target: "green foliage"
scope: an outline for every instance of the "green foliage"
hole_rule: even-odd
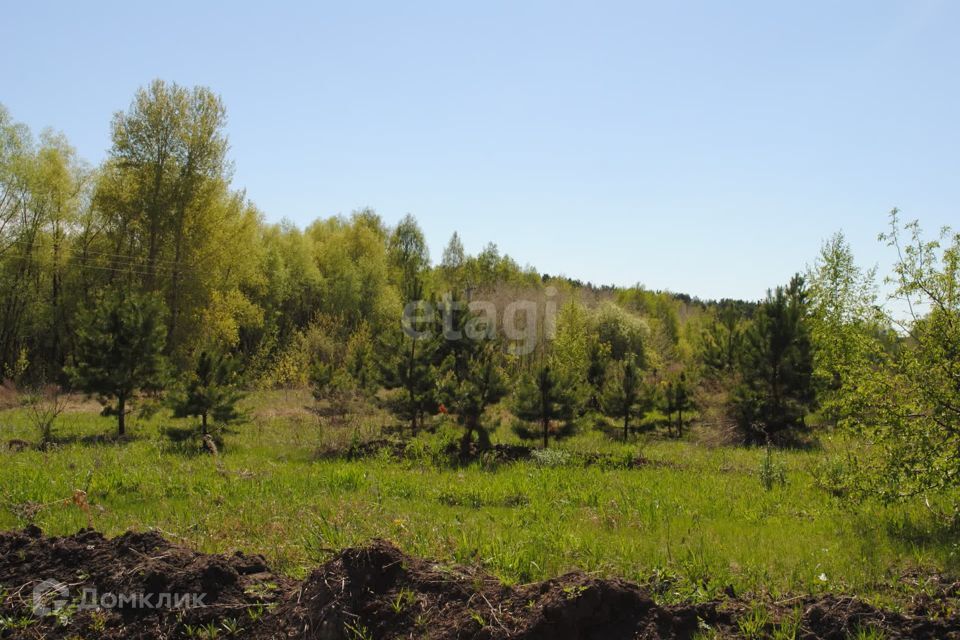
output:
[[[209,89],[154,81],[136,92],[129,106],[112,117],[110,155],[96,170],[86,165],[62,135],[47,132],[35,137],[0,106],[0,369],[21,388],[72,379],[74,386],[115,399],[120,431],[132,396],[161,387],[162,352],[185,384],[176,399],[201,418],[243,383],[289,390],[313,384],[319,412],[346,417],[376,397],[416,431],[441,404],[464,426],[468,438],[488,438],[483,413],[512,388],[511,408],[544,439],[568,429],[587,411],[606,410],[629,424],[666,418],[679,435],[697,397],[700,427],[726,426],[733,415],[750,442],[766,442],[802,426],[811,410],[824,424],[845,426],[862,437],[863,454],[827,475],[842,495],[879,494],[892,500],[958,485],[958,372],[957,234],[945,229],[938,240],[925,241],[916,222],[902,226],[895,211],[885,240],[899,253],[892,278],[898,303],[894,313],[879,310],[873,271],[859,269],[841,233],[828,239],[807,275],[809,291],[798,278],[757,304],[726,300],[711,302],[642,287],[608,288],[524,269],[492,243],[470,256],[454,233],[438,266],[432,269],[425,234],[411,215],[390,227],[371,209],[318,220],[301,230],[289,222],[269,225],[244,193],[232,187],[223,102]],[[423,319],[435,338],[416,340],[396,328],[405,303],[448,294],[495,302],[499,308],[519,299],[552,300],[559,287],[563,300],[552,341],[539,343],[532,354],[504,356],[495,344],[439,339],[437,318]],[[202,366],[192,356],[203,351],[234,354],[230,383],[221,386],[213,359]],[[661,382],[635,392],[630,365]],[[639,416],[658,393],[662,402],[654,412]],[[52,427],[39,430],[44,441],[53,438]],[[462,326],[467,314],[454,317],[453,327]],[[214,382],[201,382],[203,366]]]
[[[628,440],[631,419],[649,408],[649,402],[643,403],[642,382],[642,375],[633,357],[629,357],[624,360],[612,363],[608,372],[605,377],[606,381],[602,397],[602,406],[607,415],[622,420],[624,442]]]
[[[591,346],[595,343],[600,344],[590,329],[590,319],[585,308],[572,299],[561,308],[556,324],[556,334],[552,342],[549,358],[551,369],[568,396],[574,412],[578,413],[582,407],[588,404],[591,396],[595,395],[588,379],[591,363]],[[598,351],[602,348],[597,346]]]
[[[236,406],[243,396],[236,387],[237,377],[235,365],[231,359],[221,354],[212,354],[203,350],[198,358],[194,372],[188,377],[180,390],[172,396],[172,405],[175,417],[199,416],[201,423],[201,435],[208,434],[208,418],[224,426],[240,419],[241,415]]]
[[[639,367],[648,367],[648,351],[646,346],[650,332],[649,325],[643,320],[629,313],[612,303],[604,303],[598,308],[595,321],[597,334],[600,342],[609,349],[610,357],[619,361],[631,356],[635,358]]]
[[[306,247],[309,257],[311,253],[320,279],[318,298],[304,300],[304,325],[318,312],[341,319],[345,330],[354,331],[364,322],[369,323],[374,332],[394,326],[402,311],[401,299],[408,293],[399,290],[400,286],[418,287],[421,282],[424,256],[416,254],[408,256],[402,266],[397,263],[399,249],[390,249],[387,232],[378,216],[370,210],[362,210],[353,213],[349,219],[335,218],[315,222],[307,230],[307,235],[313,246]],[[301,293],[295,289],[290,292],[294,300],[298,300]]]
[[[606,370],[609,365],[609,346],[599,341],[592,333],[588,345],[586,377],[589,396],[587,400],[587,406],[591,409],[600,409],[600,396],[606,381]]]
[[[367,393],[375,391],[377,387],[377,373],[375,363],[375,346],[370,326],[368,322],[362,322],[348,338],[344,355],[344,368],[362,393]]]
[[[786,470],[782,463],[774,457],[771,447],[765,447],[765,455],[761,463],[759,470],[759,476],[761,484],[766,491],[770,491],[776,486],[784,486],[786,483]]]
[[[0,300],[0,370],[20,384],[38,383],[52,379],[63,366],[70,332],[66,324],[75,293],[70,287],[76,280],[78,270],[68,268],[74,245],[73,230],[81,226],[83,211],[89,195],[90,171],[62,135],[45,131],[36,142],[26,127],[13,122],[5,109],[0,104]]]
[[[738,619],[738,629],[742,637],[748,640],[761,640],[767,636],[767,628],[770,623],[770,618],[766,608],[759,606],[752,609],[750,613]]]
[[[887,637],[885,633],[882,629],[866,625],[858,625],[856,631],[855,635],[851,636],[853,640],[883,640]]]
[[[850,247],[842,233],[837,233],[824,243],[819,255],[808,276],[810,284],[811,339],[816,348],[814,352],[814,378],[820,397],[823,416],[835,424],[844,416],[844,397],[850,389],[855,387],[864,368],[869,366],[877,346],[876,340],[886,322],[880,315],[876,300],[875,269],[863,271],[856,264]]]
[[[462,242],[458,233],[454,232],[443,252],[441,261],[439,267],[446,286],[450,290],[455,293],[459,292],[463,287],[463,272],[466,261],[466,256]]]
[[[624,463],[637,457],[637,445],[618,443],[587,429],[559,443],[550,442],[550,457],[496,465],[449,466],[449,458],[435,454],[457,443],[459,428],[421,433],[407,445],[431,452],[411,460],[373,455],[358,459],[312,457],[316,442],[303,427],[310,422],[308,391],[254,392],[241,404],[251,417],[251,429],[225,433],[224,473],[205,456],[187,456],[162,444],[161,430],[171,415],[163,411],[139,424],[138,438],[120,446],[95,439],[112,423],[74,401],[58,426],[59,446],[47,451],[0,452],[0,529],[16,529],[32,521],[50,535],[68,535],[89,524],[81,509],[60,506],[78,487],[87,490],[94,527],[109,537],[154,526],[189,545],[216,554],[239,549],[262,550],[270,566],[288,575],[305,575],[334,549],[363,544],[373,538],[390,538],[406,552],[443,561],[477,563],[511,584],[558,577],[573,567],[648,584],[659,568],[660,601],[715,597],[729,584],[739,593],[769,593],[774,600],[823,591],[818,575],[826,573],[831,587],[875,601],[903,598],[909,604],[913,588],[899,578],[921,566],[952,567],[957,536],[920,502],[888,504],[870,500],[853,504],[833,499],[812,482],[806,470],[826,455],[843,455],[854,442],[838,437],[824,444],[826,451],[772,450],[791,481],[766,493],[756,475],[766,453],[762,448],[705,447],[693,442],[649,439],[641,452],[649,464],[631,468]],[[23,407],[0,413],[5,437],[32,439],[34,432]],[[383,416],[363,417],[360,440],[377,435]],[[608,455],[625,464],[582,464],[581,454]],[[490,434],[495,443],[514,442],[507,428]],[[934,508],[950,496],[930,495]],[[325,520],[322,537],[314,530]]]
[[[327,417],[339,422],[344,422],[347,416],[352,412],[358,411],[363,393],[363,389],[358,381],[346,370],[318,360],[311,367],[309,375],[309,382],[313,396],[317,403],[316,412],[323,417]]]
[[[429,335],[409,335],[404,331],[396,331],[391,341],[382,344],[381,371],[381,379],[384,386],[391,391],[386,400],[386,406],[396,416],[409,424],[411,435],[424,426],[427,414],[432,413],[438,409],[438,394],[436,357],[437,351],[437,337]],[[427,327],[417,327],[418,331]]]
[[[518,382],[512,398],[512,408],[515,415],[521,420],[539,424],[544,449],[548,447],[551,423],[556,420],[564,420],[569,424],[573,416],[573,401],[561,386],[557,376],[547,363],[538,368],[534,374],[524,373]]]
[[[41,449],[53,444],[55,438],[55,428],[59,417],[66,410],[66,399],[61,393],[59,388],[53,384],[33,390],[27,394],[23,401],[28,410],[29,419],[38,435]]]
[[[714,377],[728,375],[734,371],[738,364],[743,338],[743,316],[733,305],[723,305],[715,313],[705,327],[699,337],[699,358],[707,375]]]
[[[130,281],[146,291],[160,293],[169,311],[165,316],[168,352],[184,356],[188,335],[196,333],[192,323],[211,298],[209,271],[213,261],[230,260],[234,269],[241,266],[244,253],[224,254],[235,244],[223,241],[244,224],[243,201],[229,194],[225,106],[217,95],[205,87],[187,88],[157,80],[137,92],[128,111],[115,113],[112,124],[112,147],[97,187],[96,203],[114,219],[107,229],[109,246],[98,250],[124,256]],[[108,267],[118,268],[118,260],[106,255]]]
[[[788,287],[778,287],[761,305],[752,324],[746,333],[740,359],[741,381],[735,391],[734,401],[739,425],[748,441],[754,443],[767,442],[777,434],[803,425],[806,414],[813,408],[815,401],[813,382],[813,349],[810,337],[806,295],[803,279],[798,275],[793,278]]]
[[[101,294],[93,304],[80,312],[76,328],[74,362],[68,369],[73,385],[80,390],[117,400],[116,411],[119,435],[124,435],[128,401],[136,391],[159,389],[164,383],[165,363],[162,353],[165,341],[162,306],[154,296],[128,293],[118,289]]]
[[[371,209],[319,220],[302,230],[290,223],[265,224],[261,213],[231,186],[223,103],[210,89],[155,82],[137,92],[129,108],[114,115],[110,156],[96,171],[85,165],[61,134],[33,136],[0,106],[0,371],[22,388],[68,376],[76,388],[113,399],[121,435],[132,398],[162,388],[167,355],[184,383],[171,397],[174,414],[225,423],[237,419],[240,381],[284,389],[300,410],[308,382],[321,416],[351,417],[352,430],[325,430],[316,438],[352,438],[352,454],[367,455],[365,438],[385,423],[372,400],[380,400],[416,434],[402,451],[407,460],[317,461],[309,474],[299,467],[311,417],[271,420],[268,437],[240,450],[241,473],[174,456],[151,437],[118,449],[63,438],[89,439],[105,422],[92,414],[57,421],[65,406],[57,396],[26,395],[11,413],[14,427],[57,446],[11,454],[0,465],[0,522],[13,526],[36,520],[64,532],[85,524],[68,510],[48,509],[81,485],[108,508],[96,515],[107,530],[160,525],[203,542],[238,539],[259,547],[269,537],[279,565],[299,572],[307,554],[379,535],[397,538],[413,549],[485,562],[507,580],[524,581],[579,564],[590,569],[665,567],[666,596],[704,594],[730,577],[741,586],[803,590],[815,579],[813,566],[865,590],[919,559],[954,562],[960,452],[960,234],[944,228],[937,240],[926,240],[916,222],[902,225],[895,210],[883,238],[896,252],[894,310],[879,310],[874,271],[859,269],[841,233],[827,240],[808,275],[772,292],[759,305],[737,301],[706,302],[667,292],[599,287],[522,268],[493,244],[470,256],[456,233],[433,270],[423,232],[411,215],[390,228]],[[702,414],[705,398],[735,415],[749,442],[768,443],[805,424],[809,412],[847,429],[842,446],[824,453],[722,448],[707,452],[680,442],[652,441],[656,465],[635,470],[636,450],[586,431],[559,448],[546,449],[550,436],[566,435],[585,410],[603,410],[623,422],[625,441],[631,425],[668,422],[679,436],[696,397]],[[565,292],[553,340],[530,355],[505,356],[496,340],[444,339],[436,316],[417,320],[407,329],[431,331],[419,339],[397,328],[404,303],[443,295],[452,330],[464,334],[474,316],[452,307],[461,293],[497,302],[549,297],[547,282]],[[480,464],[448,472],[456,442],[512,441],[510,408],[519,420],[516,433],[543,439],[531,463]],[[773,622],[756,613],[740,620],[742,636],[769,635]],[[307,521],[323,523],[315,545],[289,543]],[[475,533],[492,529],[521,536],[507,546]],[[440,420],[437,434],[418,433],[437,410],[458,420]],[[240,633],[235,620],[196,634]],[[794,637],[797,628],[780,623],[773,636]],[[292,525],[265,530],[262,523],[285,517]],[[588,537],[570,524],[599,523]],[[862,497],[858,506],[825,497]],[[921,496],[915,505],[883,504]],[[229,509],[208,510],[211,496]],[[155,436],[160,418],[146,416]]]
[[[681,437],[683,433],[683,414],[690,411],[693,407],[691,387],[683,370],[667,379],[663,395],[663,406],[668,418],[672,424],[675,424],[676,436]],[[672,417],[676,413],[676,422],[672,423]]]
[[[347,328],[341,320],[321,315],[301,335],[299,349],[308,362],[308,381],[317,404],[315,408],[320,416],[343,422],[349,413],[362,411],[364,401],[372,397],[378,388],[377,372],[375,368],[374,346],[368,322],[361,322],[349,337],[344,335]]]
[[[464,335],[457,342],[464,344],[466,348],[447,354],[440,366],[441,373],[439,397],[445,410],[451,411],[466,430],[460,445],[466,450],[475,432],[478,436],[481,449],[489,447],[490,441],[488,430],[480,423],[485,410],[507,394],[506,378],[498,360],[501,351],[499,342],[484,339],[474,340]],[[464,351],[465,355],[459,355],[461,361],[458,367],[458,353]]]
[[[492,288],[500,284],[507,284],[511,285],[522,284],[528,285],[535,281],[538,285],[540,281],[539,275],[524,272],[516,262],[508,256],[502,255],[495,243],[488,243],[480,253],[475,256],[466,257],[462,270],[462,279],[468,286],[482,288]]]
[[[409,302],[421,299],[424,293],[424,274],[429,266],[429,254],[425,238],[422,231],[414,218],[408,214],[400,222],[390,235],[389,242],[389,258],[395,281],[400,291],[404,302]]]
[[[944,228],[938,240],[925,240],[917,222],[901,225],[895,209],[891,214],[889,232],[882,237],[898,254],[892,281],[896,288],[893,297],[907,309],[908,317],[898,323],[904,335],[895,349],[886,348],[881,335],[872,341],[865,364],[857,368],[857,385],[845,388],[842,424],[866,433],[875,447],[857,460],[856,477],[858,491],[894,500],[960,486],[960,299],[960,234]]]

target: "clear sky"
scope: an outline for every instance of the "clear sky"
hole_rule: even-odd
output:
[[[460,231],[469,252],[492,240],[522,264],[599,283],[643,284],[708,297],[757,298],[814,259],[822,238],[843,228],[863,263],[888,263],[889,252],[875,241],[893,205],[931,230],[960,220],[960,2],[913,0],[898,2],[558,2],[168,2],[7,2],[0,18],[0,102],[37,132],[47,125],[63,131],[88,161],[99,162],[109,147],[109,117],[128,106],[135,90],[154,78],[212,87],[226,102],[236,187],[243,187],[271,221],[287,218],[303,226],[314,218],[373,206],[391,225],[408,211],[418,217],[436,260],[454,229]]]

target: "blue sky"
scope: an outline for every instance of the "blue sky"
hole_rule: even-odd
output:
[[[109,147],[109,117],[128,106],[136,88],[157,77],[187,85],[206,84],[224,97],[236,184],[272,219],[300,223],[370,205],[392,224],[408,211],[419,219],[436,260],[454,229],[473,253],[490,240],[523,264],[595,282],[644,285],[710,297],[756,298],[813,260],[823,238],[842,228],[863,263],[889,264],[889,251],[875,241],[894,205],[932,230],[957,221],[960,196],[960,2],[557,2],[409,3],[8,2],[0,29],[5,53],[0,59],[0,102],[37,132],[46,125],[64,131],[85,158],[98,163]]]

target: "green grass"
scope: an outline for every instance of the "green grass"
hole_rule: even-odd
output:
[[[479,564],[509,583],[526,583],[578,569],[650,583],[664,601],[714,597],[730,584],[738,594],[849,592],[884,601],[896,601],[897,577],[912,569],[955,570],[957,547],[921,505],[846,504],[817,487],[811,472],[838,444],[828,442],[826,451],[772,453],[786,480],[765,490],[760,477],[766,453],[760,449],[704,447],[693,443],[651,439],[625,446],[595,431],[579,435],[557,446],[572,452],[604,452],[621,461],[640,452],[654,463],[638,469],[577,465],[575,455],[550,464],[532,462],[458,468],[434,464],[432,454],[458,433],[450,427],[417,442],[418,459],[395,461],[385,456],[356,461],[313,459],[316,448],[374,434],[389,420],[379,415],[366,416],[361,425],[321,428],[316,418],[303,411],[308,393],[261,393],[249,401],[251,421],[227,435],[219,464],[209,455],[188,455],[172,447],[159,428],[176,423],[166,413],[132,421],[133,440],[121,443],[80,441],[78,437],[113,433],[113,421],[78,409],[61,417],[56,433],[65,442],[48,451],[0,452],[0,530],[35,523],[50,534],[71,534],[89,523],[109,535],[155,527],[174,540],[207,552],[262,552],[276,569],[299,577],[336,550],[382,536],[408,552],[443,560]],[[0,411],[0,440],[35,439],[23,410]],[[91,508],[87,513],[70,500],[76,489],[86,490]],[[495,441],[513,437],[504,426],[495,433]]]

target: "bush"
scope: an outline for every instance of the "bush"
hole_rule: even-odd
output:
[[[55,426],[57,420],[66,408],[66,400],[60,393],[59,387],[49,386],[32,391],[24,397],[25,404],[28,409],[28,419],[38,435],[42,449],[53,443]]]

